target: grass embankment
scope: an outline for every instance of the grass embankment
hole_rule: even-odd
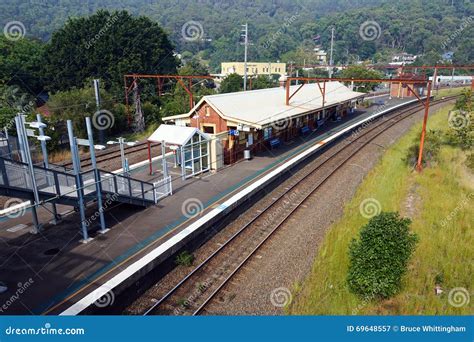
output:
[[[462,93],[462,91],[467,89],[471,87],[458,87],[456,88],[449,88],[441,89],[438,91],[435,90],[431,92],[433,93],[435,99],[440,99],[441,97],[445,97],[449,96],[458,95]]]
[[[448,293],[452,288],[462,287],[473,293],[474,238],[471,225],[474,220],[474,213],[472,209],[473,195],[473,176],[463,164],[467,154],[458,148],[442,145],[438,163],[418,174],[405,165],[402,159],[406,156],[408,148],[419,134],[421,128],[420,124],[415,126],[385,153],[378,165],[369,173],[346,208],[343,217],[330,228],[320,248],[309,278],[301,285],[296,285],[297,295],[288,310],[289,314],[350,314],[363,315],[376,314],[472,314],[474,305],[474,297],[470,298],[470,303],[458,308],[449,304]],[[410,263],[407,274],[404,278],[402,292],[389,300],[377,301],[369,301],[361,299],[349,292],[346,280],[348,265],[348,247],[352,238],[357,238],[360,228],[369,221],[361,215],[359,205],[367,198],[373,198],[380,202],[382,211],[398,211],[403,215],[411,214],[413,222],[411,228],[419,236],[419,242]],[[428,129],[446,130],[449,107],[445,107],[429,118]],[[438,282],[444,291],[441,295],[435,295],[435,286]],[[406,208],[411,202],[411,209]]]

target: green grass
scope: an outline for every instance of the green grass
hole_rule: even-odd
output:
[[[471,87],[461,87],[457,88],[454,88],[440,89],[438,93],[436,90],[432,91],[433,94],[435,99],[439,99],[442,97],[452,96],[455,95],[459,95],[463,90],[468,89]]]
[[[128,141],[141,141],[146,139],[158,128],[159,124],[154,123],[149,125],[144,129],[146,130],[142,132],[125,134],[122,136]]]
[[[459,149],[442,145],[438,163],[419,174],[408,168],[402,160],[413,141],[419,134],[422,125],[415,125],[413,129],[388,149],[378,164],[366,177],[353,198],[347,205],[342,218],[330,228],[319,250],[310,275],[302,285],[298,285],[298,292],[288,310],[290,314],[316,315],[321,314],[355,314],[359,315],[376,314],[471,314],[473,310],[474,298],[465,306],[457,308],[448,303],[448,294],[451,288],[465,287],[471,294],[474,290],[473,281],[473,263],[474,242],[471,224],[474,220],[474,214],[472,209],[473,187],[465,178],[467,168],[464,164],[465,153]],[[410,193],[414,196],[416,207],[411,229],[418,234],[420,240],[410,262],[407,274],[404,278],[402,292],[390,299],[382,301],[364,301],[349,292],[346,280],[348,265],[348,246],[352,238],[357,237],[359,230],[368,220],[360,214],[359,205],[364,199],[374,198],[380,202],[383,211],[396,211],[405,212],[406,200]],[[449,107],[445,107],[429,118],[428,129],[445,130]],[[436,280],[442,279],[443,294],[437,297],[434,292]],[[452,218],[449,222],[445,220],[451,213]],[[470,200],[462,200],[470,194]]]

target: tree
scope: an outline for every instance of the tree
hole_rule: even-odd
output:
[[[365,79],[380,79],[384,76],[380,72],[372,70],[367,69],[361,66],[350,66],[342,71],[341,76],[342,78]],[[354,82],[357,91],[368,92],[375,89],[380,83],[370,82]]]
[[[415,248],[418,239],[416,235],[410,232],[410,219],[400,218],[398,213],[390,212],[384,212],[374,217],[361,229],[359,240],[353,239],[349,247],[349,255],[350,259],[347,280],[350,291],[363,298],[388,298],[396,294],[401,288],[402,276],[406,273],[409,260]]]
[[[172,89],[171,95],[164,96],[162,101],[164,103],[161,115],[168,116],[179,114],[186,113],[190,110],[189,105],[189,95],[180,84],[176,83]],[[194,101],[196,104],[203,96],[213,94],[216,92],[214,91],[215,85],[213,80],[201,79],[193,79],[191,89]],[[196,58],[191,58],[187,63],[178,70],[178,75],[209,75],[208,69]]]
[[[222,93],[226,93],[237,92],[243,90],[243,77],[235,73],[232,73],[225,77],[222,82],[220,88],[220,92]]]
[[[259,75],[254,79],[252,81],[252,90],[269,88],[274,87],[275,83],[271,77],[270,79],[268,75]]]
[[[20,88],[21,92],[30,94],[34,98],[42,91],[42,77],[41,70],[44,59],[44,44],[37,40],[23,38],[16,41],[8,40],[4,35],[0,35],[0,50],[1,54],[0,63],[0,82],[12,86],[16,86]]]
[[[85,80],[91,77],[103,79],[106,89],[112,88],[121,94],[123,90],[123,75],[129,73],[171,74],[176,72],[177,61],[173,53],[173,47],[166,34],[160,26],[146,17],[133,17],[125,11],[109,13],[108,11],[101,10],[89,17],[69,19],[64,27],[54,33],[50,42],[47,47],[45,72],[48,76],[48,89],[53,90],[64,90],[82,86]]]
[[[51,144],[56,143],[62,137],[66,136],[67,133],[65,124],[68,119],[72,120],[75,134],[79,137],[86,137],[85,116],[91,117],[95,128],[98,129],[100,125],[95,124],[94,115],[97,111],[92,80],[89,80],[84,87],[71,89],[66,91],[61,91],[51,94],[47,104],[50,111],[51,115],[45,119],[48,126],[46,134],[53,138],[49,146],[54,149],[56,146]],[[126,121],[123,108],[114,102],[112,97],[103,86],[101,81],[101,87],[100,91],[101,97],[101,108],[108,117],[111,112],[106,130],[109,135],[123,131],[126,127]]]

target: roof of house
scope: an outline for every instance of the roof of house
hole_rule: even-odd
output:
[[[163,141],[168,144],[175,145],[183,145],[187,143],[196,133],[200,134],[205,140],[210,140],[210,137],[206,134],[194,127],[188,127],[162,124],[152,133],[150,137],[148,137],[147,141],[152,142],[161,142]]]
[[[204,101],[208,104],[224,119],[260,128],[266,125],[323,108],[321,93],[317,84],[313,83],[304,85],[291,99],[289,105],[285,105],[285,95],[286,91],[283,87],[263,89],[257,90],[204,96],[195,106],[191,111],[185,114],[177,115],[164,118],[163,120],[168,121],[176,119],[186,118],[194,114]],[[366,94],[352,91],[340,82],[335,81],[326,83],[325,108],[329,107],[364,96]],[[290,87],[290,93],[296,92],[300,85],[294,85]]]

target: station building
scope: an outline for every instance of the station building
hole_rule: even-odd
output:
[[[270,75],[274,74],[285,75],[286,73],[286,63],[274,62],[247,62],[247,74],[256,76],[261,75]],[[236,73],[242,76],[245,74],[245,62],[221,62],[221,75],[224,77],[230,74]]]
[[[418,96],[424,96],[426,91],[427,81],[425,77],[421,75],[417,75],[409,73],[401,73],[396,77],[403,80],[415,81],[419,81],[419,83],[411,84],[409,88],[407,84],[399,83],[390,83],[390,95],[393,97],[400,98],[415,97],[414,91]]]
[[[276,148],[279,144],[292,139],[296,136],[308,134],[320,127],[329,119],[338,120],[348,114],[356,104],[358,100],[363,98],[366,94],[353,91],[341,83],[335,81],[326,83],[326,89],[324,101],[320,89],[316,83],[290,86],[290,94],[294,94],[286,106],[286,89],[283,87],[205,96],[187,113],[163,118],[164,123],[180,126],[195,127],[219,142],[222,147],[222,160],[224,164],[230,164],[244,157],[244,150],[249,150],[254,153],[267,149]],[[220,160],[219,156],[213,155],[212,160]],[[218,162],[213,168],[221,167]]]

